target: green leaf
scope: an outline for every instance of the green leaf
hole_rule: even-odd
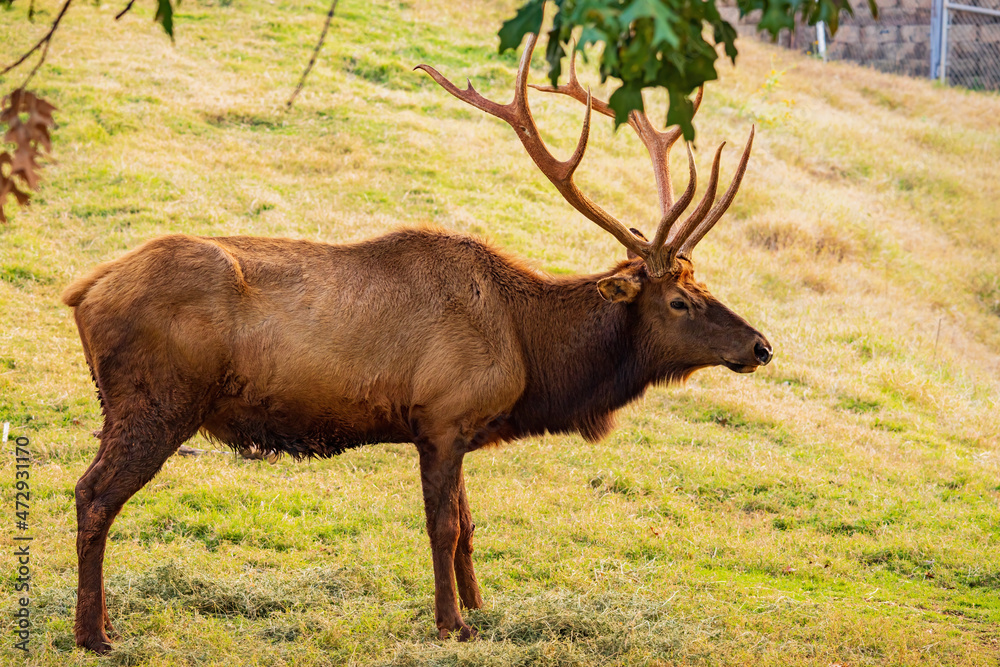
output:
[[[692,121],[694,113],[694,108],[693,101],[683,94],[674,94],[673,90],[668,90],[669,96],[669,106],[666,125],[678,125],[682,130],[685,140],[689,141],[693,141],[695,135]]]
[[[550,66],[549,73],[549,78],[552,85],[557,87],[559,78],[561,74],[561,60],[566,54],[564,49],[558,38],[558,33],[556,28],[548,33],[548,40],[546,48],[546,59]]]
[[[737,33],[736,29],[729,22],[721,20],[714,25],[714,41],[718,44],[724,44],[726,54],[734,64],[738,53],[735,44]]]
[[[655,14],[655,0],[635,0],[621,13],[620,20],[624,23],[629,24],[640,18],[652,18]]]
[[[678,18],[676,13],[660,0],[635,0],[620,16],[620,22],[627,25],[644,18],[651,19],[654,27],[654,33],[652,41],[653,47],[665,42],[674,48],[679,48],[679,39],[671,24],[677,22]]]
[[[584,26],[578,41],[578,50],[583,54],[583,50],[586,46],[597,43],[600,41],[604,41],[603,32],[598,30],[592,26]]]
[[[170,0],[157,0],[158,4],[157,11],[153,21],[160,23],[173,42],[174,37],[173,26],[173,9]]]
[[[641,86],[637,83],[634,82],[626,84],[614,91],[608,101],[608,105],[615,111],[615,126],[617,127],[628,122],[628,115],[633,110],[644,111],[644,105],[641,93]]]
[[[499,53],[512,49],[517,49],[526,34],[539,32],[542,24],[545,0],[531,0],[520,7],[514,17],[504,22],[498,34],[500,38]],[[170,0],[160,0],[161,4]]]

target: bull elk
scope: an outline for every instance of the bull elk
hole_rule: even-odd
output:
[[[431,67],[419,66],[454,96],[511,124],[532,160],[571,205],[626,246],[629,257],[607,272],[573,277],[546,277],[479,240],[439,231],[405,230],[350,245],[248,237],[206,238],[178,234],[154,239],[70,285],[61,297],[74,311],[84,354],[97,386],[104,418],[97,455],[76,486],[79,574],[75,637],[77,644],[103,654],[113,631],[104,600],[103,559],[109,528],[126,501],[155,476],[169,456],[199,430],[237,449],[325,457],[371,442],[413,442],[417,448],[435,581],[436,624],[442,639],[455,630],[462,641],[475,634],[458,609],[483,605],[472,562],[474,526],[462,473],[463,455],[488,445],[544,433],[577,433],[595,442],[611,430],[615,411],[641,395],[650,384],[681,381],[700,368],[721,365],[745,374],[770,361],[773,350],[763,335],[712,296],[693,276],[691,250],[727,210],[744,174],[753,138],[752,129],[732,184],[716,203],[721,146],[715,155],[707,191],[689,217],[675,224],[695,194],[695,164],[688,148],[689,185],[674,202],[667,159],[680,130],[656,131],[643,113],[633,112],[628,121],[651,154],[662,216],[650,242],[589,200],[572,181],[587,144],[591,110],[611,116],[609,107],[583,90],[572,71],[568,85],[543,90],[570,96],[586,104],[582,135],[571,158],[560,162],[544,147],[528,107],[526,82],[536,37],[531,35],[521,59],[513,102],[502,107],[469,88],[461,91]]]

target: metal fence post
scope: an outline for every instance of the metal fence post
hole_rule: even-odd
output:
[[[939,79],[943,84],[947,84],[948,54],[948,41],[949,19],[950,17],[948,0],[943,0],[942,5],[940,48],[940,56]]]
[[[944,6],[944,0],[932,0],[932,10],[930,28],[930,63],[929,78],[936,79],[940,76],[943,56],[942,51],[942,42]]]

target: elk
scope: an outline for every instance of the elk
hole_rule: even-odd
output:
[[[327,457],[370,442],[412,442],[417,450],[435,582],[436,625],[441,639],[457,630],[460,641],[475,635],[458,607],[479,608],[483,603],[473,566],[473,521],[462,473],[463,456],[484,446],[543,433],[577,433],[597,442],[612,429],[614,412],[655,384],[682,381],[698,369],[719,365],[746,374],[769,362],[773,350],[764,336],[716,299],[694,278],[691,251],[728,208],[744,174],[753,139],[752,129],[732,184],[716,203],[721,147],[716,151],[707,191],[690,216],[675,225],[696,191],[696,170],[688,147],[689,185],[674,202],[667,159],[680,130],[655,131],[644,113],[634,111],[628,120],[651,154],[662,216],[650,242],[589,200],[572,181],[587,144],[591,110],[613,116],[608,106],[582,90],[572,69],[569,84],[545,90],[579,99],[587,108],[579,143],[569,160],[557,161],[542,143],[528,106],[526,81],[536,37],[531,36],[521,57],[513,102],[503,107],[479,95],[471,86],[462,92],[430,66],[419,66],[454,96],[511,124],[532,160],[573,207],[611,234],[628,250],[627,258],[612,269],[592,275],[551,278],[478,240],[432,229],[409,229],[345,246],[279,238],[168,236],[154,239],[71,284],[61,298],[73,309],[85,358],[96,384],[104,418],[97,455],[76,486],[78,585],[75,638],[79,645],[100,653],[108,651],[113,630],[104,600],[103,557],[109,528],[126,501],[155,476],[169,456],[199,430],[234,448],[305,457]]]

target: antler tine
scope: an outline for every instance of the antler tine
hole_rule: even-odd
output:
[[[662,131],[656,130],[647,116],[644,112],[634,111],[630,113],[629,124],[634,128],[642,142],[646,147],[652,163],[658,192],[662,215],[666,215],[673,204],[673,189],[669,166],[669,154],[673,146],[683,133],[680,127],[676,127]],[[699,108],[703,97],[703,87],[700,87],[694,105],[696,113]]]
[[[751,126],[751,131],[735,175],[729,187],[707,216],[683,242],[678,253],[690,256],[692,250],[703,237],[707,234],[726,211],[732,202],[739,188],[747,166],[755,133],[755,126]]]
[[[714,157],[708,185],[706,191],[698,205],[689,217],[670,234],[665,244],[671,261],[690,234],[694,231],[713,205],[718,183],[721,154],[726,142],[722,142],[717,149]]]
[[[484,97],[476,91],[468,79],[466,90],[461,90],[431,66],[424,64],[420,64],[413,69],[424,71],[448,92],[457,98],[489,114],[511,123],[508,105],[501,105]]]
[[[522,54],[515,85],[514,101],[506,105],[500,105],[481,96],[469,85],[465,91],[458,89],[433,68],[426,65],[420,65],[416,68],[426,72],[447,91],[456,97],[510,124],[534,163],[570,204],[586,217],[612,235],[623,245],[644,259],[649,256],[651,247],[630,232],[623,224],[586,197],[571,180],[583,157],[589,135],[590,120],[593,101],[588,92],[587,109],[580,139],[572,156],[567,161],[559,161],[545,147],[530,112],[527,100],[527,79],[532,55],[537,39],[537,34],[530,34]]]
[[[685,143],[688,157],[690,177],[688,185],[681,197],[676,201],[662,217],[658,226],[652,245],[655,251],[659,252],[665,241],[672,225],[686,208],[692,199],[696,189],[697,173],[694,157],[689,144]]]
[[[562,164],[566,165],[566,174],[564,180],[575,188],[571,180],[572,176],[582,160],[588,143],[591,120],[592,102],[589,89],[587,92],[588,96],[583,124],[580,137],[576,147],[572,155]],[[539,144],[544,148],[540,136],[535,127],[535,134],[538,138]],[[554,182],[558,188],[559,184]],[[545,176],[550,176],[546,172]]]

